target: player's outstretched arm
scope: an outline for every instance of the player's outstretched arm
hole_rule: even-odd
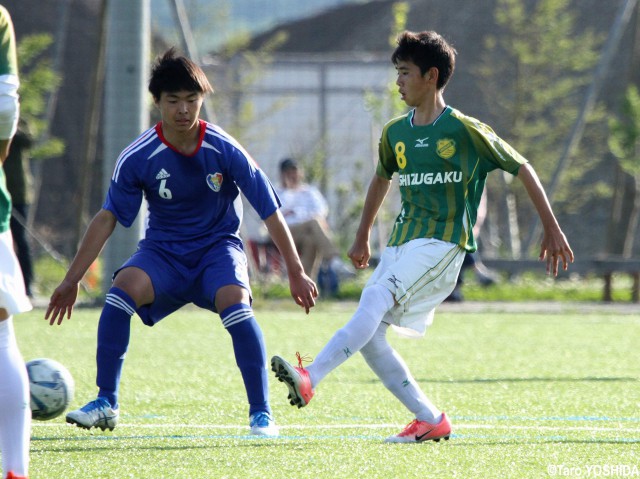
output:
[[[547,274],[553,273],[557,277],[559,263],[561,262],[563,270],[567,270],[569,263],[574,262],[574,255],[569,244],[556,219],[545,192],[535,171],[531,165],[527,163],[521,166],[518,173],[518,177],[524,185],[540,217],[544,229],[539,258],[541,260],[546,260],[546,268]]]
[[[375,174],[370,183],[365,200],[362,213],[361,218],[354,242],[348,252],[348,256],[357,269],[363,269],[369,266],[369,260],[371,255],[370,246],[370,236],[376,216],[390,188],[391,181]]]
[[[303,307],[308,315],[310,310],[315,304],[315,300],[318,296],[318,292],[317,287],[313,280],[307,276],[305,272],[297,252],[293,239],[280,210],[277,210],[265,220],[265,224],[274,243],[280,252],[285,262],[288,275],[291,294],[297,304]]]
[[[61,324],[65,316],[70,318],[78,294],[79,284],[83,276],[99,254],[116,226],[116,219],[112,212],[103,209],[94,216],[85,233],[77,253],[60,285],[53,291],[44,319],[49,320],[51,326],[55,323]]]

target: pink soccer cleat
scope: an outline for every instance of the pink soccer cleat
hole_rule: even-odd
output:
[[[451,433],[451,424],[445,413],[442,413],[442,420],[437,424],[432,424],[425,421],[420,421],[416,419],[407,425],[403,431],[396,435],[388,437],[384,442],[399,443],[416,443],[431,440],[438,442],[443,438],[448,441]]]
[[[288,398],[291,405],[296,405],[300,408],[306,406],[310,401],[314,394],[309,374],[302,365],[302,358],[299,353],[296,353],[299,365],[298,367],[294,367],[281,357],[277,356],[272,357],[271,362],[272,369],[280,382],[285,382],[289,389],[289,393]]]

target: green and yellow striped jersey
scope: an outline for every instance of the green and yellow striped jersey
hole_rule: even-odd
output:
[[[490,127],[448,106],[432,124],[421,126],[413,125],[413,111],[392,120],[384,126],[379,145],[379,159],[376,174],[389,180],[397,171],[401,198],[401,210],[396,220],[388,242],[388,246],[397,246],[417,238],[435,238],[454,243],[472,253],[477,248],[472,229],[477,217],[477,211],[488,173],[499,168],[516,176],[520,166],[527,161],[507,143],[498,137]]]
[[[5,7],[0,4],[0,75],[4,75],[9,74],[14,75],[18,75],[18,69],[14,29],[11,19]]]
[[[5,7],[0,4],[0,75],[18,75],[18,69],[17,65],[15,37],[12,21]],[[11,201],[10,196],[6,187],[6,182],[4,172],[0,163],[0,233],[7,231],[9,226],[11,211]]]

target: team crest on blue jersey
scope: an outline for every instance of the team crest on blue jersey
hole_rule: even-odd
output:
[[[456,148],[454,140],[448,138],[444,138],[437,141],[436,146],[436,151],[439,156],[444,159],[448,159],[455,155],[456,152]]]
[[[215,173],[213,174],[209,174],[206,179],[207,183],[208,186],[215,192],[219,192],[221,188],[223,180],[223,177],[221,173]]]

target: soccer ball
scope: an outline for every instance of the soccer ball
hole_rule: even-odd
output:
[[[26,363],[30,384],[30,405],[33,419],[42,421],[52,419],[62,414],[72,400],[74,392],[74,380],[67,368],[58,362],[47,358],[38,358]]]

